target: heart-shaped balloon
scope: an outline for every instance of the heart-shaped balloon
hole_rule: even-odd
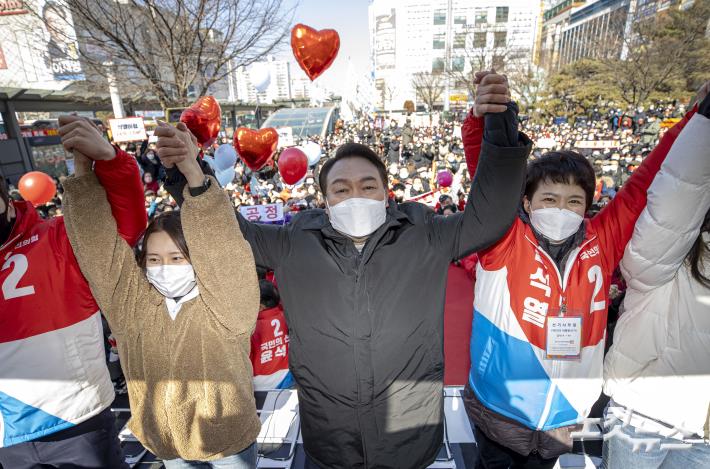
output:
[[[338,54],[340,43],[340,39],[337,31],[330,29],[326,29],[318,31],[308,26],[301,24],[296,24],[291,31],[291,46],[295,57],[301,67],[312,81],[322,74],[333,62]]]
[[[216,99],[212,96],[203,96],[197,100],[194,104],[183,111],[180,117],[180,121],[184,123],[196,138],[199,144],[203,147],[209,147],[215,140],[218,136],[221,124],[221,108]]]
[[[257,131],[244,127],[239,127],[234,135],[234,146],[237,152],[246,165],[254,171],[260,170],[268,161],[277,148],[278,142],[278,132],[273,128],[265,128]]]
[[[282,151],[277,162],[282,181],[289,185],[294,185],[304,178],[308,170],[308,159],[305,153],[297,147],[291,147]]]

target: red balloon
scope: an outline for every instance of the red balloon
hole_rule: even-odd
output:
[[[276,150],[278,145],[278,132],[273,128],[267,128],[257,131],[244,127],[239,127],[235,133],[233,144],[238,154],[247,166],[254,171],[258,171],[265,165]]]
[[[19,191],[22,197],[36,206],[44,204],[52,200],[56,193],[56,185],[53,179],[48,175],[42,172],[36,171],[25,173],[19,181]]]
[[[451,172],[447,170],[443,170],[437,173],[437,182],[439,186],[444,187],[449,187],[452,185],[453,181],[453,176]]]
[[[294,147],[284,149],[280,155],[277,162],[280,175],[283,182],[289,185],[293,185],[299,182],[306,175],[308,168],[308,159],[305,153],[299,149]]]
[[[216,99],[212,96],[205,96],[200,98],[191,106],[183,111],[179,120],[184,123],[196,138],[199,144],[205,148],[210,146],[215,140],[218,135],[221,124],[221,108]]]
[[[291,34],[291,46],[295,57],[301,67],[312,81],[322,74],[333,62],[338,54],[340,43],[340,39],[337,31],[330,29],[326,29],[318,31],[308,26],[302,24],[298,24],[293,27]]]

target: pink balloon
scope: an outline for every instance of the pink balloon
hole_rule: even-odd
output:
[[[277,162],[282,181],[289,185],[293,185],[297,183],[306,175],[308,168],[308,159],[305,153],[296,147],[292,147],[284,150],[280,155]]]
[[[451,172],[447,170],[443,170],[437,173],[437,182],[440,187],[449,187],[452,185],[453,181],[453,176]]]

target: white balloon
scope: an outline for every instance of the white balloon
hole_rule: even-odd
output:
[[[232,145],[228,144],[221,144],[216,150],[214,156],[214,164],[217,170],[222,170],[230,168],[234,169],[237,159],[237,155],[236,151]]]
[[[318,163],[322,155],[322,151],[320,145],[314,142],[310,141],[299,147],[306,155],[308,159],[309,166],[313,166]]]
[[[220,185],[223,189],[226,185],[232,182],[235,176],[235,171],[233,167],[222,170],[216,171],[216,178]]]
[[[203,160],[208,163],[208,164],[214,172],[215,171],[216,171],[215,161],[213,157],[209,155],[207,155],[203,157]]]
[[[266,63],[258,63],[258,62],[251,65],[249,72],[249,76],[251,83],[259,92],[263,92],[267,90],[269,86],[271,81],[271,77],[269,65]]]

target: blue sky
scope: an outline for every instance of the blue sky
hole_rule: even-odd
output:
[[[302,23],[319,30],[324,29],[335,29],[339,33],[341,45],[338,56],[329,69],[316,79],[317,83],[337,93],[341,92],[347,81],[347,58],[350,57],[356,70],[361,74],[367,71],[369,64],[368,11],[368,0],[300,0],[300,4],[295,13],[294,24]],[[285,46],[281,52],[276,54],[278,58],[289,59],[292,63],[291,72],[293,77],[306,76],[296,62],[291,51],[289,37]]]

